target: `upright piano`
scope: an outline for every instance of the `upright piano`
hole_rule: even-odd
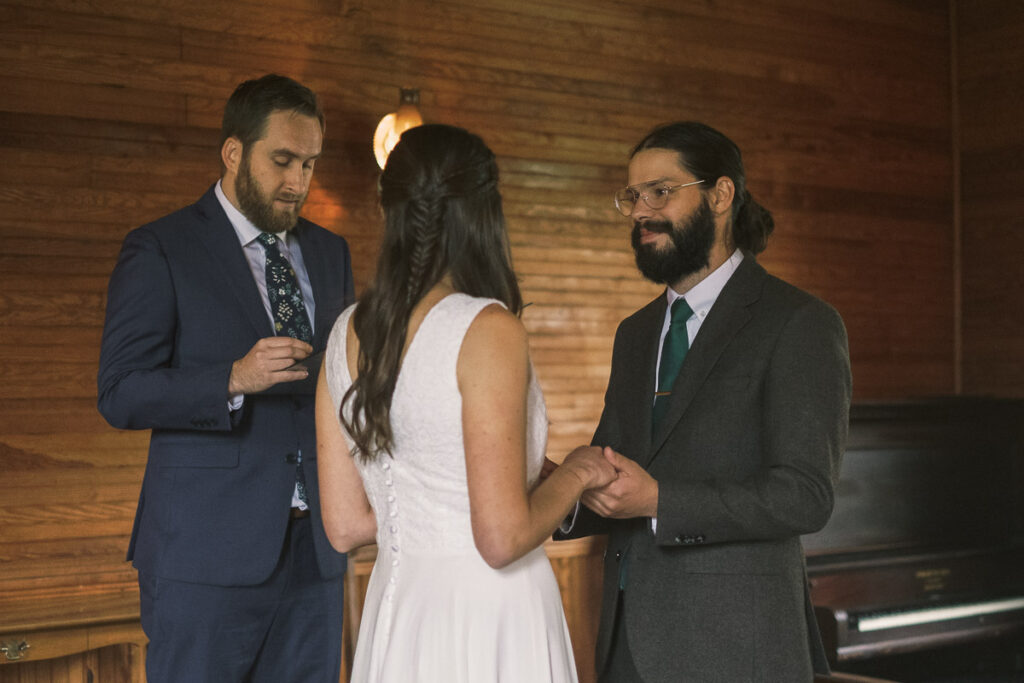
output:
[[[927,670],[944,673],[955,665],[971,671],[1008,670],[1012,677],[961,680],[1024,680],[1024,401],[958,397],[914,402],[857,404],[851,408],[850,433],[833,514],[824,530],[804,537],[812,601],[832,667],[900,680],[929,680]]]

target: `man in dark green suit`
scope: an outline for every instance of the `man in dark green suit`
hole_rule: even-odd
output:
[[[696,683],[730,682],[801,683],[828,669],[809,600],[800,535],[821,529],[830,516],[847,431],[851,381],[845,328],[838,313],[824,302],[772,276],[755,261],[773,228],[772,216],[749,196],[739,148],[720,132],[697,122],[662,125],[635,147],[629,163],[628,186],[615,195],[617,208],[633,222],[632,241],[639,270],[650,280],[667,285],[665,293],[622,322],[616,334],[605,406],[592,443],[602,446],[620,474],[616,482],[584,496],[578,514],[563,527],[562,537],[608,533],[602,611],[596,654],[601,682]]]

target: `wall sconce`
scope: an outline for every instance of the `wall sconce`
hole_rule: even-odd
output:
[[[424,121],[418,109],[419,99],[419,90],[412,88],[400,88],[400,103],[397,111],[385,115],[380,121],[375,131],[373,142],[374,151],[378,165],[382,170],[391,151],[397,143],[402,133],[407,129],[421,125]]]

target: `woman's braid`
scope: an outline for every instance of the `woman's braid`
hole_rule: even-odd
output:
[[[406,292],[407,302],[410,306],[420,299],[427,287],[433,285],[439,260],[437,256],[443,226],[444,195],[436,188],[427,188],[416,197],[409,200],[407,214],[411,250],[409,258],[409,277]]]

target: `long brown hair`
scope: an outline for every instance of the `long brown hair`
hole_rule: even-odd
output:
[[[374,280],[359,301],[353,316],[353,327],[359,341],[358,375],[342,400],[341,420],[354,442],[359,457],[372,459],[382,452],[391,453],[394,441],[390,420],[390,409],[412,310],[422,297],[448,273],[455,289],[468,295],[498,299],[517,315],[522,309],[522,299],[512,267],[494,154],[479,137],[461,128],[432,123],[407,130],[390,154],[380,180],[380,201],[385,214],[385,228]],[[350,409],[351,419],[346,419],[346,404]]]

